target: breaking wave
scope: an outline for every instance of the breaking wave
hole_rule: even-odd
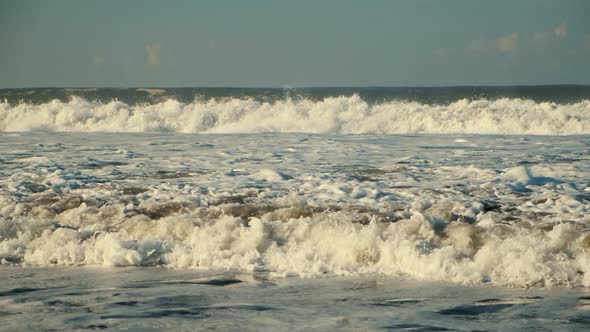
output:
[[[491,284],[520,287],[561,285],[590,286],[590,236],[572,224],[562,223],[547,229],[527,229],[517,225],[476,225],[454,222],[448,224],[416,212],[409,218],[393,224],[373,221],[366,225],[356,222],[349,211],[317,214],[313,216],[293,218],[295,210],[283,208],[246,221],[242,218],[227,215],[205,222],[193,214],[175,214],[154,220],[142,214],[129,218],[123,205],[111,205],[98,208],[83,203],[77,207],[63,212],[55,218],[63,223],[18,217],[11,220],[0,216],[0,259],[3,264],[20,262],[26,265],[51,265],[162,266],[170,268],[181,268],[223,270],[265,271],[276,277],[319,277],[325,275],[352,275],[375,274],[390,276],[404,276],[419,280],[451,281],[466,284]],[[164,205],[150,207],[163,212]]]
[[[240,98],[197,100],[189,104],[171,99],[156,104],[130,105],[117,100],[106,103],[90,101],[74,96],[68,103],[57,100],[42,104],[20,104],[0,103],[0,131],[17,132],[41,130],[71,132],[166,132],[189,133],[243,133],[276,132],[371,134],[399,134],[418,133],[441,134],[511,134],[566,135],[590,134],[590,100],[567,104],[560,104],[522,99],[503,98],[494,100],[482,99],[473,100],[463,99],[444,105],[430,105],[412,101],[393,101],[371,105],[357,95],[326,98],[320,101],[287,99],[273,102],[265,102]]]

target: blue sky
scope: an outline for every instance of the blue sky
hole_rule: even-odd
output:
[[[323,86],[421,86],[466,85],[569,84],[590,84],[590,0],[543,0],[493,1],[453,0],[362,1],[332,0],[268,1],[264,0],[168,1],[62,1],[0,0],[0,87],[81,86],[244,86],[248,87]]]

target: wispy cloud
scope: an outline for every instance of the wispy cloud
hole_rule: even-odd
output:
[[[161,45],[158,43],[153,43],[151,44],[147,44],[145,45],[146,55],[146,64],[147,66],[156,67],[160,65],[160,61]]]
[[[496,48],[499,52],[504,53],[514,53],[518,52],[519,48],[520,37],[518,32],[514,32],[510,34],[496,39]]]
[[[546,31],[530,32],[513,32],[507,35],[499,37],[494,40],[474,39],[466,46],[465,50],[469,52],[480,52],[484,51],[488,52],[493,51],[506,54],[516,54],[528,48],[538,52],[542,52],[551,47],[560,39],[566,38],[568,34],[567,23],[563,22]]]
[[[553,31],[555,37],[559,38],[563,38],[567,37],[567,26],[565,22],[563,22],[555,27]]]
[[[479,39],[475,39],[474,41],[473,39],[467,47],[467,50],[475,52],[483,51],[485,47],[484,43],[485,42]]]

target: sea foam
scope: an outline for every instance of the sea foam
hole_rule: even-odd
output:
[[[369,104],[357,95],[332,97],[317,101],[306,99],[287,99],[271,102],[235,98],[198,100],[191,103],[184,103],[171,99],[154,104],[131,105],[118,101],[105,103],[90,101],[74,96],[69,102],[53,101],[43,104],[18,104],[0,103],[0,131],[9,132],[33,131],[37,130],[75,132],[166,132],[189,133],[242,133],[275,132],[370,134],[397,134],[418,133],[441,134],[512,134],[565,135],[590,134],[590,101],[586,100],[569,104],[560,104],[522,99],[461,99],[449,104],[433,105],[412,101],[393,101]]]
[[[376,275],[475,284],[491,284],[522,287],[560,285],[590,286],[590,197],[588,136],[536,136],[523,139],[519,137],[472,135],[466,143],[451,135],[357,136],[291,134],[239,135],[181,135],[88,133],[63,135],[49,132],[32,132],[17,138],[0,135],[0,154],[3,164],[0,180],[0,260],[1,264],[39,265],[158,266],[172,268],[263,272],[276,277],[304,277]]]

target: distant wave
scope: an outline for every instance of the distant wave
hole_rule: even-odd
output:
[[[0,131],[17,132],[41,130],[71,132],[166,132],[189,133],[244,133],[277,132],[379,134],[431,133],[436,134],[521,134],[558,135],[590,134],[590,100],[567,104],[560,104],[522,99],[503,98],[491,100],[487,99],[462,99],[446,105],[430,105],[412,101],[392,101],[371,105],[357,95],[326,98],[320,101],[287,99],[273,102],[265,102],[239,98],[199,100],[189,103],[183,103],[173,99],[150,105],[130,105],[116,100],[106,103],[90,101],[74,96],[68,103],[56,100],[43,104],[20,104],[0,103]]]

